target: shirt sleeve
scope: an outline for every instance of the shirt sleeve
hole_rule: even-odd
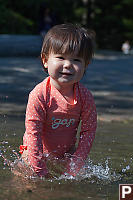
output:
[[[76,151],[70,159],[67,169],[67,173],[71,174],[71,175],[75,176],[84,164],[85,159],[86,160],[92,146],[93,141],[94,141],[97,124],[97,117],[96,108],[93,97],[92,96],[90,92],[88,90],[87,94],[82,103],[81,120],[81,129],[79,142]]]
[[[44,121],[46,117],[46,112],[43,100],[38,96],[36,92],[31,92],[29,96],[29,98],[26,111],[26,116],[25,125],[26,129],[25,134],[23,139],[27,146],[28,154],[28,161],[34,172],[39,176],[43,176],[47,175],[48,172],[46,166],[45,160],[43,154],[43,147],[41,135],[43,133],[43,129]]]

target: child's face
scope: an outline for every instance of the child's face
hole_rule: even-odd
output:
[[[54,81],[55,82],[61,86],[62,85],[72,85],[77,82],[81,79],[84,73],[85,69],[85,63],[83,59],[71,54],[70,55],[58,54],[51,53],[48,58],[47,62],[48,68],[48,72],[50,76]]]

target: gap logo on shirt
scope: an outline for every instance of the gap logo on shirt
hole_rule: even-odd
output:
[[[56,129],[57,128],[61,125],[68,127],[71,125],[74,125],[75,121],[75,119],[58,119],[57,117],[57,119],[54,117],[52,117],[52,122],[53,120],[52,125],[52,129]]]

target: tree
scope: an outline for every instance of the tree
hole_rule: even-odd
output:
[[[42,7],[42,3],[46,3],[49,8],[56,14],[57,19],[57,23],[63,23],[65,22],[81,24],[87,27],[95,30],[97,43],[99,48],[103,48],[120,50],[121,44],[125,40],[133,41],[133,0],[110,0],[106,1],[96,0],[60,0],[62,1],[56,0],[25,0],[21,1],[15,0],[0,0],[0,33],[13,34],[39,34],[40,8]]]

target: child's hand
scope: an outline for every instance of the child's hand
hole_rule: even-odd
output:
[[[70,161],[70,159],[73,155],[76,150],[75,146],[72,146],[70,150],[68,151],[70,152],[65,153],[64,157],[61,159],[59,159],[54,156],[50,154],[48,156],[46,159],[46,164],[48,169],[49,175],[51,175],[53,177],[58,177],[62,174],[64,174],[67,170],[67,166]]]
[[[47,167],[50,175],[51,173],[52,177],[58,177],[63,173],[67,170],[66,169],[67,161],[64,159],[53,158],[51,159],[52,158],[48,159],[46,163],[47,163]]]
[[[18,159],[14,164],[11,169],[12,173],[18,176],[27,177],[33,177],[34,176],[35,178],[36,175],[32,169],[33,168],[31,168],[24,163],[22,159]]]

